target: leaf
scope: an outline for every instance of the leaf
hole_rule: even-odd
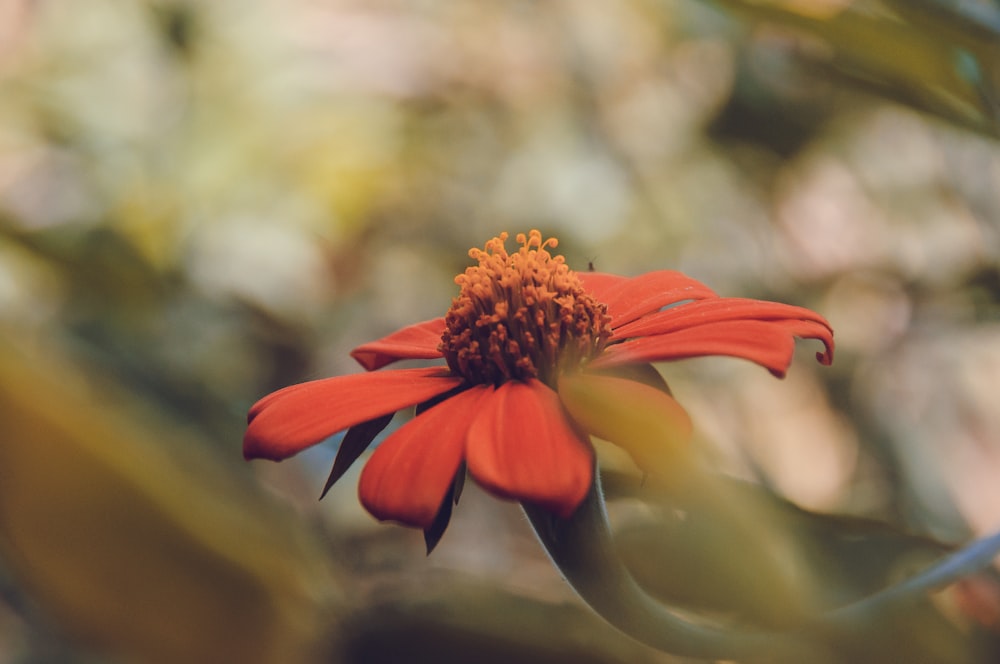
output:
[[[874,88],[884,96],[935,114],[959,125],[994,136],[1000,136],[1000,14],[980,3],[948,2],[941,0],[886,0],[891,10],[869,11],[868,4],[848,1],[837,4],[836,11],[816,12],[807,10],[814,4],[784,0],[756,1],[748,0],[714,0],[732,14],[748,21],[778,24],[824,43],[823,55],[810,61],[866,89]]]

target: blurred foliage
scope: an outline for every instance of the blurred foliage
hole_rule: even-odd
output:
[[[675,395],[692,413],[701,456],[748,493],[741,512],[694,504],[683,522],[651,491],[624,490],[614,505],[624,552],[645,585],[673,601],[715,615],[780,625],[809,608],[833,606],[875,590],[954,543],[1000,528],[1000,370],[1000,163],[998,110],[1000,5],[989,0],[632,0],[617,3],[376,2],[6,0],[0,14],[0,661],[393,661],[392,642],[407,641],[412,661],[467,661],[476,650],[536,661],[674,661],[629,642],[582,609],[544,557],[515,509],[468,489],[433,557],[424,558],[420,533],[378,525],[359,510],[350,477],[316,504],[332,455],[325,447],[278,466],[239,461],[244,412],[257,396],[296,381],[356,370],[346,353],[361,342],[445,310],[470,247],[505,229],[555,233],[571,265],[629,274],[660,268],[682,269],[726,295],[763,297],[812,307],[832,320],[839,347],[833,368],[813,366],[806,351],[784,382],[733,360],[698,360],[662,367]],[[984,574],[975,587],[945,591],[871,638],[845,645],[844,662],[926,657],[923,661],[993,661],[1000,603],[996,580]],[[921,635],[904,647],[900,633]]]
[[[880,93],[931,112],[969,128],[997,137],[1000,131],[1000,7],[986,3],[945,0],[888,0],[884,3],[855,0],[715,0],[720,6],[757,24],[771,24],[785,30],[769,38],[786,41],[785,47],[795,50],[810,65],[847,78],[858,84],[873,86]]]
[[[0,409],[4,444],[0,453],[0,537],[12,571],[38,604],[82,643],[122,656],[125,661],[172,662],[279,662],[312,661],[322,620],[327,621],[340,586],[331,574],[316,536],[214,467],[176,425],[159,432],[153,412],[134,423],[124,413],[140,414],[144,407],[91,373],[89,383],[62,362],[29,354],[5,342],[0,353]]]

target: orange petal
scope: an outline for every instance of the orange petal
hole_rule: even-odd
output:
[[[406,525],[426,529],[430,527],[455,479],[455,475],[463,459],[468,431],[481,399],[492,391],[492,387],[476,386],[451,397],[411,420],[397,430],[375,449],[362,471],[358,489],[360,501],[377,519],[397,521]]]
[[[824,343],[825,349],[816,353],[816,359],[823,365],[828,366],[832,364],[834,350],[833,333],[827,322],[819,323],[808,320],[796,320],[794,321],[781,321],[781,326],[788,332],[796,337],[811,339],[818,339]]]
[[[623,276],[600,272],[576,272],[577,277],[582,281],[585,291],[600,302],[606,303],[606,294],[620,284],[628,280],[628,278]]]
[[[713,291],[703,284],[677,271],[662,270],[648,273],[628,279],[604,291],[602,300],[608,307],[612,328],[616,328],[669,305],[688,300],[696,300],[719,297]]]
[[[813,323],[810,329],[803,329],[806,322],[798,321],[792,330],[785,325],[759,321],[724,321],[691,327],[667,334],[638,338],[609,346],[599,357],[590,362],[589,367],[595,369],[605,369],[623,364],[657,362],[712,355],[732,356],[750,360],[767,368],[777,377],[783,377],[791,363],[794,351],[794,336],[801,335],[820,338],[826,328]],[[821,359],[829,356],[820,354]]]
[[[815,323],[823,333],[820,337],[832,352],[832,330],[825,318],[808,309],[791,305],[745,298],[714,298],[689,303],[646,315],[635,321],[615,329],[613,338],[620,339],[667,334],[690,327],[717,322],[737,320],[757,320],[777,323],[803,321]]]
[[[689,443],[692,431],[692,423],[687,413],[680,404],[664,391],[636,381],[620,378],[580,372],[561,376],[559,382],[559,396],[570,416],[588,433],[616,444],[625,449],[642,470],[662,476],[679,478],[690,474],[692,457]]]
[[[445,319],[442,317],[405,327],[381,339],[361,345],[351,352],[351,356],[367,370],[372,371],[402,359],[435,359],[443,356],[438,349],[445,326]]]
[[[245,458],[264,458],[279,460],[289,457],[341,430],[431,398],[461,384],[463,379],[452,375],[444,368],[422,368],[358,374],[313,381],[288,387],[266,396],[250,409],[248,427],[244,437],[243,449]]]
[[[534,503],[565,518],[572,514],[586,495],[593,480],[593,450],[588,440],[573,427],[562,408],[557,393],[536,379],[506,382],[481,403],[481,410],[470,426],[466,452],[468,468],[473,477],[485,488],[500,497]]]

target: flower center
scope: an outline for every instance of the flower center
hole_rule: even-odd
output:
[[[532,230],[528,235],[518,234],[515,240],[522,245],[516,253],[508,254],[504,246],[509,234],[503,233],[487,242],[484,250],[473,248],[468,254],[479,262],[454,279],[461,289],[446,317],[446,328],[439,347],[451,370],[475,384],[501,384],[506,380],[536,378],[554,387],[558,373],[574,369],[603,350],[612,334],[605,306],[586,293],[578,276],[566,265],[563,255],[552,256],[546,249],[559,244],[554,237],[543,241],[540,231]]]

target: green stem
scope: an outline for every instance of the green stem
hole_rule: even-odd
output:
[[[637,584],[616,552],[597,473],[595,481],[585,500],[571,517],[562,519],[537,506],[522,504],[523,508],[544,547],[569,584],[603,618],[629,636],[656,649],[676,655],[707,658],[745,659],[766,656],[772,661],[816,661],[815,652],[803,641],[789,635],[763,632],[737,631],[691,622],[672,613]]]
[[[562,519],[539,507],[524,503],[522,507],[544,547],[569,584],[600,616],[629,636],[658,650],[683,656],[751,660],[764,657],[769,661],[826,661],[820,644],[843,634],[857,637],[888,614],[989,565],[1000,552],[1000,533],[975,541],[907,580],[854,603],[804,621],[797,632],[773,632],[727,629],[687,620],[673,613],[638,585],[617,554],[600,485],[599,475],[595,472],[595,481],[584,501],[571,517]]]

